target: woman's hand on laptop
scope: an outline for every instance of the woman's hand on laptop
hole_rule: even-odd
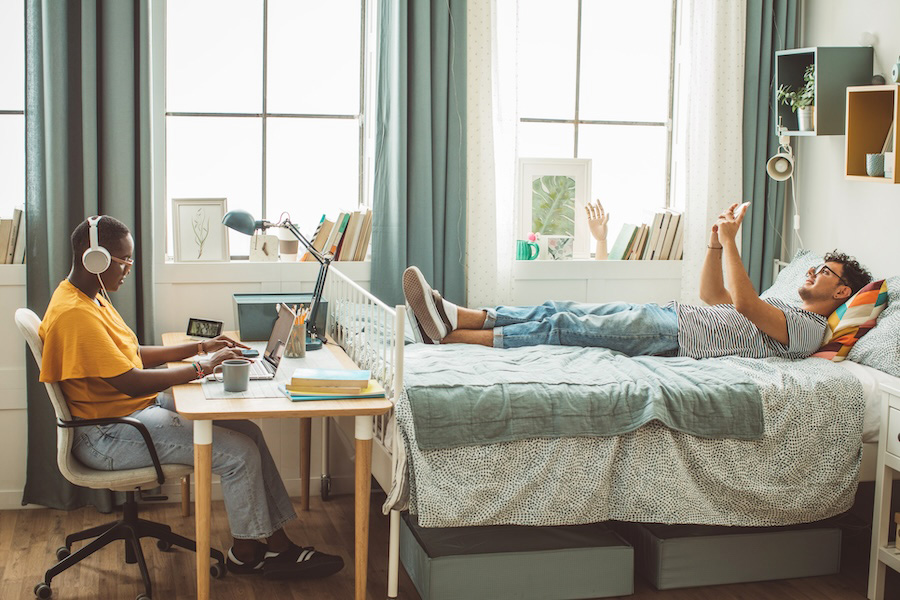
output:
[[[214,368],[225,360],[243,357],[239,349],[235,348],[223,348],[208,356],[207,361],[201,361],[201,365],[202,369],[205,374],[211,374]]]
[[[236,341],[225,335],[221,335],[214,338],[200,342],[204,352],[212,353],[225,348],[249,348],[248,346]]]

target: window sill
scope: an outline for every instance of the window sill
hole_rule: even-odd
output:
[[[26,284],[26,264],[8,264],[0,266],[0,286],[22,286]]]
[[[156,266],[156,283],[176,284],[182,283],[280,282],[289,280],[304,281],[315,281],[318,275],[320,265],[316,262],[260,262],[240,261],[205,263],[177,263],[170,260]],[[368,281],[370,276],[370,261],[340,261],[332,263],[330,269],[337,269],[355,281]]]
[[[649,279],[656,280],[681,279],[682,260],[649,261],[602,260],[584,259],[567,261],[528,261],[516,260],[513,265],[512,274],[515,280],[627,279],[643,280]]]

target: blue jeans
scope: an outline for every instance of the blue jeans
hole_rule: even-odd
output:
[[[221,476],[222,491],[232,536],[243,539],[267,538],[296,516],[290,499],[259,427],[249,420],[213,421],[212,472]],[[72,452],[86,466],[101,470],[114,470],[153,466],[141,434],[132,426],[121,424],[77,428]],[[156,404],[131,414],[147,426],[161,463],[194,464],[192,422],[181,418],[174,410],[173,398],[169,392],[159,393]]]
[[[661,307],[655,304],[631,304],[622,302],[599,304],[549,301],[539,306],[525,307],[499,307],[487,310],[488,315],[483,328],[494,330],[493,346],[499,348],[523,347],[543,344],[607,348],[633,356],[642,355],[674,355],[678,348],[678,321],[674,307]]]

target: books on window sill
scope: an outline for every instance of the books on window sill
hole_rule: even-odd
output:
[[[20,264],[24,263],[25,255],[25,237],[24,214],[23,208],[14,208],[12,219],[0,219],[0,264]]]
[[[322,216],[320,223],[312,237],[311,242],[314,248],[323,253],[331,253],[336,261],[364,261],[368,251],[372,229],[372,209],[366,209],[339,213],[334,221],[329,220],[326,215]],[[302,261],[315,261],[314,257],[307,251],[302,257]]]
[[[669,209],[655,213],[652,223],[637,225],[627,223],[622,226],[609,254],[609,260],[681,260],[683,252],[683,242],[684,218],[681,212]]]

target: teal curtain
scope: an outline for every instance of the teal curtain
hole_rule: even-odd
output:
[[[465,305],[466,148],[466,0],[381,0],[379,7],[375,183],[373,209],[372,292],[389,305],[403,303],[401,272],[409,265],[417,265],[436,289],[453,302]]]
[[[742,231],[742,255],[744,264],[758,293],[771,285],[773,273],[773,260],[781,255],[783,227],[785,184],[773,181],[766,174],[765,167],[767,160],[776,153],[778,146],[774,82],[775,68],[775,51],[796,47],[799,39],[798,24],[799,9],[797,0],[747,0],[744,103],[743,110],[743,200],[751,203]]]
[[[149,0],[26,0],[26,168],[27,306],[42,316],[54,290],[69,272],[72,260],[69,237],[76,225],[92,214],[109,214],[126,223],[134,233],[137,262],[127,285],[113,295],[113,303],[141,340],[152,341],[152,256],[150,172]],[[68,509],[91,504],[106,512],[113,508],[112,494],[77,488],[63,479],[56,466],[56,419],[29,354],[27,376],[28,418],[28,460],[23,502]]]

